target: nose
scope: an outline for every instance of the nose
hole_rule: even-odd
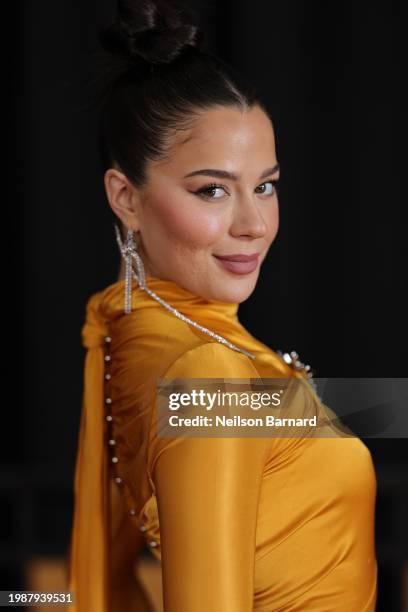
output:
[[[267,231],[267,225],[260,209],[260,205],[257,204],[251,196],[242,196],[236,200],[233,210],[233,215],[230,230],[231,235],[238,237],[247,236],[253,238],[263,237]]]

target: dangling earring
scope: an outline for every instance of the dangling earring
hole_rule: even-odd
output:
[[[143,288],[145,287],[145,272],[142,260],[137,252],[137,244],[134,235],[134,230],[128,229],[125,243],[122,242],[119,227],[115,224],[114,224],[116,236],[120,251],[125,261],[125,300],[124,312],[128,315],[131,311],[132,287],[132,277],[135,276],[140,286]],[[135,259],[138,272],[136,275],[133,271],[132,259]]]

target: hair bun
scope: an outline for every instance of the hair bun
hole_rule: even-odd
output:
[[[99,35],[100,42],[106,51],[120,54],[131,61],[137,61],[141,59],[151,64],[170,63],[188,46],[200,48],[204,38],[203,33],[193,22],[191,13],[184,7],[180,6],[169,0],[118,0],[118,16],[112,24],[102,30]]]

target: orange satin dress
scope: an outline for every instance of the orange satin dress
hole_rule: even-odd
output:
[[[376,480],[371,453],[358,437],[296,438],[159,438],[156,431],[156,378],[274,378],[296,376],[303,379],[304,402],[321,402],[309,383],[276,353],[252,336],[238,321],[238,304],[202,299],[171,281],[146,276],[147,286],[185,315],[256,355],[254,360],[227,347],[172,314],[134,283],[132,294],[132,313],[124,314],[124,280],[118,281],[90,297],[82,333],[86,353],[83,402],[75,477],[75,503],[69,562],[69,588],[76,593],[76,605],[68,608],[77,612],[112,612],[111,557],[120,555],[121,542],[112,532],[112,524],[125,507],[126,517],[143,536],[153,556],[162,562],[164,612],[374,612],[377,593],[377,565],[374,541],[374,518]],[[142,603],[139,607],[126,606],[126,612],[146,611]]]

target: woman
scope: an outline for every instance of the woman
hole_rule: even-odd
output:
[[[118,19],[102,33],[101,41],[120,69],[104,100],[101,121],[101,147],[107,198],[121,226],[116,236],[125,263],[124,276],[89,299],[82,341],[87,348],[84,398],[75,481],[76,499],[70,563],[70,589],[76,592],[75,610],[82,612],[150,610],[148,602],[133,575],[133,567],[144,541],[162,565],[164,612],[335,611],[366,612],[375,610],[377,574],[374,540],[375,475],[369,450],[354,436],[295,437],[161,437],[157,435],[156,379],[233,378],[253,379],[286,377],[299,379],[300,402],[322,407],[308,379],[309,372],[295,354],[283,357],[254,338],[238,321],[238,305],[254,292],[261,266],[278,231],[279,218],[276,185],[279,175],[272,122],[256,94],[230,67],[202,49],[202,36],[185,11],[170,3],[120,2]]]

